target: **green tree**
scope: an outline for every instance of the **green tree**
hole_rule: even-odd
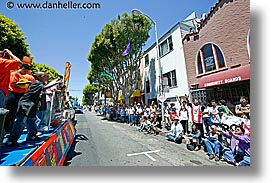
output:
[[[120,89],[126,100],[137,87],[140,80],[140,72],[139,70],[141,61],[142,53],[142,47],[149,37],[149,31],[151,28],[151,22],[146,17],[142,16],[134,16],[130,14],[125,13],[121,16],[118,16],[118,18],[113,20],[105,25],[100,34],[96,36],[91,48],[88,58],[91,64],[91,68],[89,72],[87,77],[90,82],[99,81],[99,84],[103,86],[108,89],[111,93],[112,98],[116,100],[118,96]],[[124,57],[120,55],[125,49],[128,43],[128,38],[130,38],[131,45],[129,54]],[[100,77],[100,72],[106,73],[112,76],[113,80],[107,77]]]
[[[89,84],[85,86],[83,90],[83,105],[88,104],[92,104],[93,102],[93,98],[94,94],[98,92],[98,85],[93,84]]]
[[[4,16],[5,15],[0,14],[0,50],[7,49],[11,50],[13,54],[17,56],[20,60],[21,58],[22,60],[23,56],[31,56],[28,46],[26,42],[26,37],[25,39],[24,34],[22,31],[18,26],[18,25],[14,23],[15,22],[11,20]]]
[[[25,39],[24,34],[22,31],[15,22],[11,20],[4,16],[4,15],[0,14],[0,50],[7,49],[11,50],[14,55],[21,59],[23,58],[23,56],[33,57],[30,53],[28,46],[26,42],[26,37]],[[50,67],[43,64],[37,64],[33,62],[32,64],[32,68],[31,70],[33,74],[38,71],[45,72],[49,75],[50,81],[58,76],[58,74],[56,70]]]
[[[42,64],[38,64],[33,62],[32,64],[31,71],[33,75],[37,72],[44,72],[48,74],[49,78],[50,81],[56,78],[57,78],[58,74],[58,72],[54,69],[46,65]]]

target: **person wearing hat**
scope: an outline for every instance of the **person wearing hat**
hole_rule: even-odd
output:
[[[4,51],[0,51],[0,91],[0,108],[3,108],[5,103],[6,97],[8,96],[8,92],[10,77],[10,71],[15,70],[17,70],[19,67],[20,62],[21,64],[21,60],[14,55],[13,55],[11,51],[7,49],[2,50]]]
[[[6,132],[6,133],[10,133],[14,120],[15,120],[16,112],[18,105],[19,100],[23,95],[23,94],[27,92],[29,84],[30,84],[35,81],[34,77],[30,75],[28,75],[29,69],[30,71],[30,66],[26,64],[20,64],[20,69],[16,71],[11,72],[10,75],[9,90],[8,95],[6,99],[5,108],[9,110],[10,111],[7,115],[5,121],[4,128]]]
[[[168,133],[166,136],[169,140],[177,143],[181,143],[182,141],[183,128],[181,124],[180,122],[179,124],[179,118],[180,117],[176,116],[175,115],[173,123],[171,127],[171,133]]]

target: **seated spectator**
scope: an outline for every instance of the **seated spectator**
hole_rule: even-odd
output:
[[[18,146],[17,140],[19,139],[21,135],[26,124],[27,123],[28,132],[27,141],[38,141],[41,139],[36,135],[37,133],[36,118],[37,108],[39,107],[40,99],[41,94],[43,90],[51,87],[59,83],[59,82],[60,81],[56,80],[50,85],[48,85],[44,86],[44,84],[47,80],[48,78],[46,73],[42,72],[37,72],[36,75],[36,80],[30,85],[28,90],[20,99],[18,105],[17,114],[16,119],[13,125],[11,133],[6,143],[6,146]]]
[[[157,135],[160,131],[161,133],[161,123],[158,119],[157,121],[157,115],[155,119],[153,116],[153,120],[151,117],[151,121],[150,130],[151,134]]]
[[[179,124],[179,119],[176,115],[174,118],[174,121],[171,127],[171,133],[169,133],[166,135],[168,139],[172,141],[177,143],[181,143],[182,142],[183,128],[181,124],[180,122]]]
[[[147,132],[150,132],[150,128],[151,122],[145,115],[141,120],[140,123],[141,123],[139,127],[138,128],[139,133],[140,132],[145,132],[143,131]]]
[[[193,150],[197,151],[200,150],[201,142],[202,138],[201,137],[201,133],[199,129],[198,128],[197,124],[193,124],[192,127],[191,133],[189,134],[188,135],[190,143],[193,143],[195,145],[195,149]]]
[[[220,154],[222,149],[222,145],[220,141],[220,135],[221,135],[217,130],[215,125],[213,125],[212,124],[211,129],[208,135],[208,138],[207,138],[203,140],[207,150],[209,157],[210,161],[211,160],[215,158],[215,161],[219,161],[220,159]]]
[[[230,139],[230,149],[225,148],[223,151],[223,156],[226,161],[236,166],[250,166],[250,139],[248,136],[244,135],[245,131],[243,127],[241,126],[236,126],[234,133],[233,131],[225,132],[223,130],[219,129],[217,130],[220,131],[226,138]]]

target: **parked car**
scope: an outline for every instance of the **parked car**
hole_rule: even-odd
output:
[[[65,104],[65,108],[63,113],[63,117],[67,119],[72,119],[70,120],[75,121],[75,111],[71,102],[69,101],[68,100]]]
[[[83,110],[81,106],[80,105],[76,105],[73,107],[75,111],[75,113],[80,114],[84,113],[83,112]]]

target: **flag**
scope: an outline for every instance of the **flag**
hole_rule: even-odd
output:
[[[125,50],[121,55],[123,56],[127,56],[129,54],[130,48],[130,38],[128,38],[128,44]]]
[[[114,78],[110,75],[106,73],[101,72],[100,75],[102,77],[108,77],[112,80],[114,80]]]
[[[70,62],[66,62],[64,74],[64,78],[63,82],[65,86],[65,92],[66,92],[68,87],[70,74],[71,68],[70,70],[71,66]]]

